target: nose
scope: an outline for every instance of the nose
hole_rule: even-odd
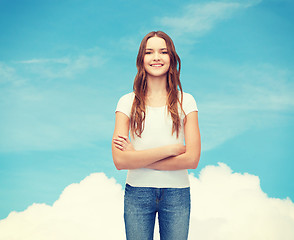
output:
[[[160,55],[156,50],[154,53],[154,59],[155,61],[160,60]]]

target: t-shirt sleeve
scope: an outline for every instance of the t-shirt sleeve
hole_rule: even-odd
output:
[[[128,116],[130,119],[131,110],[134,98],[134,93],[130,93],[125,95],[120,98],[117,105],[115,113],[116,112],[121,112]]]
[[[185,93],[184,92],[183,99],[183,109],[186,115],[187,115],[191,112],[196,111],[198,112],[198,110],[196,102],[194,98],[191,94]]]

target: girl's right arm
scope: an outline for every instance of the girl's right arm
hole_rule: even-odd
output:
[[[179,144],[164,146],[156,148],[138,151],[134,150],[128,151],[123,151],[115,147],[114,140],[112,141],[112,152],[113,160],[115,165],[118,170],[125,169],[133,169],[142,168],[153,163],[168,157],[172,156],[176,156],[181,154],[185,152],[185,147]],[[128,136],[129,132],[129,118],[124,113],[120,112],[116,112],[115,127],[113,137],[115,140],[120,135],[124,136]]]

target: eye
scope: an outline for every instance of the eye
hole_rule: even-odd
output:
[[[168,54],[168,52],[166,51],[162,51],[162,54]]]
[[[145,54],[151,54],[153,52],[149,51],[146,51]]]

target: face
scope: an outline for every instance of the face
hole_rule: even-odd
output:
[[[170,58],[168,54],[166,43],[164,39],[156,36],[148,39],[146,46],[145,54],[144,59],[144,67],[147,73],[147,75],[154,77],[160,77],[166,75],[169,69],[170,65]]]

